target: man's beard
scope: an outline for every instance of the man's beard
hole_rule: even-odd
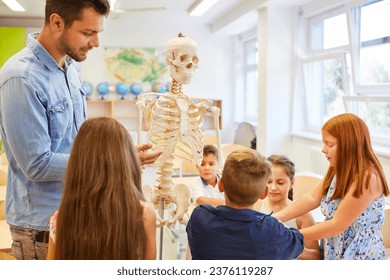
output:
[[[72,45],[68,39],[66,31],[64,31],[61,35],[59,39],[59,48],[64,52],[70,57],[76,61],[79,62],[84,61],[87,57],[87,50],[88,52],[91,48],[90,47],[82,49],[77,50],[71,47],[71,45]],[[84,55],[78,52],[81,51],[85,51],[85,55]]]

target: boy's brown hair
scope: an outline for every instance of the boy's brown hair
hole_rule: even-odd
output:
[[[222,177],[225,193],[229,201],[238,205],[245,206],[253,205],[264,192],[270,175],[271,175],[272,166],[270,162],[256,150],[250,149],[240,150],[230,153],[225,163],[223,170]]]
[[[203,157],[206,157],[207,155],[212,154],[216,157],[217,161],[219,160],[218,156],[218,152],[217,148],[213,145],[204,145],[203,152]]]

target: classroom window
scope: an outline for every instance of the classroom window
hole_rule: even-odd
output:
[[[357,14],[360,10],[360,19],[357,15],[356,28],[360,28],[360,56],[359,54],[360,70],[359,83],[363,85],[390,84],[390,5],[390,1],[371,1],[359,8],[360,7],[355,8]]]
[[[314,132],[319,131],[320,127],[326,120],[339,113],[344,111],[344,107],[342,97],[345,93],[345,75],[346,70],[343,56],[341,54],[322,57],[314,59],[308,59],[303,61],[304,85],[306,96],[306,109],[307,115],[311,117],[307,119],[307,129]]]
[[[255,125],[257,123],[258,111],[258,54],[257,31],[258,30],[254,29],[235,36],[236,44],[236,58],[235,70],[236,74],[235,81],[235,91],[236,93],[234,101],[235,106],[234,119],[236,123],[244,122],[249,122]]]
[[[257,65],[258,61],[257,42],[257,38],[252,38],[244,43],[244,53],[245,59],[244,72],[245,78],[244,82],[245,100],[245,105],[244,116],[245,120],[257,122],[258,108],[257,104],[258,100],[258,76]]]
[[[390,0],[371,0],[355,6],[346,5],[337,9],[328,11],[304,21],[309,39],[305,49],[305,56],[301,60],[303,83],[306,105],[306,117],[307,121],[305,125],[307,131],[319,131],[324,122],[335,115],[345,112],[352,112],[364,119],[372,132],[373,143],[389,145],[390,135],[390,30]]]

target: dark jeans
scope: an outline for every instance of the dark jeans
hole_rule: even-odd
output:
[[[11,253],[16,259],[21,260],[45,260],[47,252],[48,244],[49,232],[40,231],[32,229],[17,227],[10,225],[10,230],[13,242],[12,241]]]

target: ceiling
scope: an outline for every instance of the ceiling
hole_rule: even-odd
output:
[[[240,0],[220,0],[207,12],[201,17],[189,17],[187,11],[196,0],[117,0],[119,7],[125,9],[133,9],[157,7],[165,7],[167,10],[159,11],[131,11],[121,15],[121,17],[132,16],[151,16],[168,19],[173,17],[176,18],[178,17],[186,22],[201,23],[205,24],[210,23],[216,18],[233,7],[243,1]],[[13,12],[0,0],[0,17],[17,18],[43,18],[44,14],[45,0],[17,0],[26,8],[26,12]]]
[[[240,25],[240,29],[256,25],[257,15],[255,10],[262,5],[275,3],[293,5],[301,4],[311,0],[220,0],[208,11],[202,17],[192,17],[188,16],[188,9],[198,0],[117,0],[119,6],[123,9],[128,9],[131,11],[121,14],[111,13],[109,20],[125,20],[129,18],[142,22],[146,20],[154,22],[173,22],[183,24],[206,24],[218,27],[214,29],[220,29],[222,25],[228,25],[227,18],[230,22],[235,22],[233,29]],[[43,24],[45,0],[17,0],[26,8],[26,12],[13,12],[0,0],[0,26],[14,26],[39,27]],[[145,8],[152,8],[154,7],[164,7],[164,10],[142,10]]]

